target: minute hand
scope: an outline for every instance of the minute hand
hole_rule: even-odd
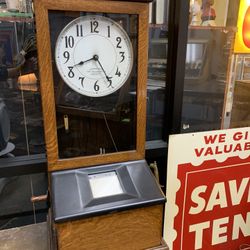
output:
[[[106,78],[109,83],[109,86],[108,87],[112,86],[113,88],[111,78],[113,77],[108,77],[108,76],[105,71],[101,63],[100,62],[98,56],[96,59],[94,56],[95,59],[98,63],[102,70],[105,75]]]

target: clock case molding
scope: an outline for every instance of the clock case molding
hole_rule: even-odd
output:
[[[148,41],[148,8],[147,1],[133,2],[111,1],[76,0],[72,2],[65,0],[52,1],[48,0],[35,0],[34,3],[36,11],[37,42],[38,52],[38,60],[40,72],[41,92],[46,146],[48,165],[48,171],[53,171],[105,164],[119,162],[144,159],[145,151],[145,137],[146,115],[146,94],[147,72],[147,59],[148,53],[147,49]],[[49,18],[49,10],[70,11],[97,12],[127,14],[133,14],[138,15],[138,35],[137,88],[136,113],[136,146],[134,150],[98,155],[77,157],[64,159],[59,159],[56,119],[56,110],[52,66],[52,60],[50,39]]]

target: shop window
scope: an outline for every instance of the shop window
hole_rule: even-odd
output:
[[[166,126],[166,113],[165,115],[166,93],[165,89],[166,87],[166,78],[168,38],[168,18],[169,0],[160,0],[154,2],[150,4],[149,29],[149,48],[148,71],[147,96],[147,123],[146,138],[147,142],[146,145],[147,149],[152,149],[157,148],[166,147],[166,141],[167,137],[165,132]]]
[[[43,123],[41,107],[38,66],[37,59],[37,50],[34,18],[31,1],[16,1],[0,1],[0,168],[1,172],[0,177],[0,229],[4,229],[46,220],[47,203],[34,205],[30,201],[32,195],[38,195],[46,193],[47,187],[47,178],[45,174],[31,174],[39,171],[36,170],[38,159],[41,156],[44,166],[44,158],[45,148],[43,130]],[[27,171],[24,169],[29,161],[33,162]],[[42,215],[36,214],[38,210],[43,211]],[[29,175],[22,175],[29,172]]]
[[[39,86],[39,77],[37,60],[36,37],[35,32],[34,19],[31,7],[31,2],[26,1],[26,6],[17,5],[13,6],[15,1],[8,1],[8,5],[1,4],[0,15],[0,71],[0,82],[1,86],[0,97],[0,152],[0,157],[10,157],[26,156],[34,154],[40,154],[45,152],[43,133],[43,122],[41,110]]]
[[[235,40],[237,20],[238,15],[239,1],[225,0],[215,0],[211,1],[205,0],[190,0],[190,15],[189,22],[185,72],[183,104],[182,113],[182,132],[202,131],[219,129],[224,127],[224,122],[223,115],[226,103],[226,93],[232,72],[232,64],[233,48]]]

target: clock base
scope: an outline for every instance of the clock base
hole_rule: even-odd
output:
[[[131,250],[155,248],[161,245],[162,235],[162,226],[163,210],[165,202],[165,198],[160,188],[148,166],[145,160],[139,160],[84,168],[54,172],[51,175],[51,196],[53,212],[52,216],[53,220],[52,224],[57,236],[58,249],[62,250],[83,249],[90,250],[108,249]]]
[[[163,205],[156,205],[148,207],[140,208],[99,216],[73,221],[69,221],[62,223],[52,223],[56,236],[57,246],[51,249],[69,250],[76,249],[82,250],[87,249],[95,250],[104,249],[136,250],[138,249],[159,250],[169,250],[166,244],[162,242],[162,221]]]

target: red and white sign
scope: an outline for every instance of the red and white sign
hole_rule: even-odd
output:
[[[164,237],[170,248],[174,250],[190,250],[194,249],[215,250],[237,250],[244,244],[250,244],[250,128],[241,128],[239,129],[233,129],[187,134],[174,135],[170,136],[168,158],[167,195],[167,201],[165,219]]]

